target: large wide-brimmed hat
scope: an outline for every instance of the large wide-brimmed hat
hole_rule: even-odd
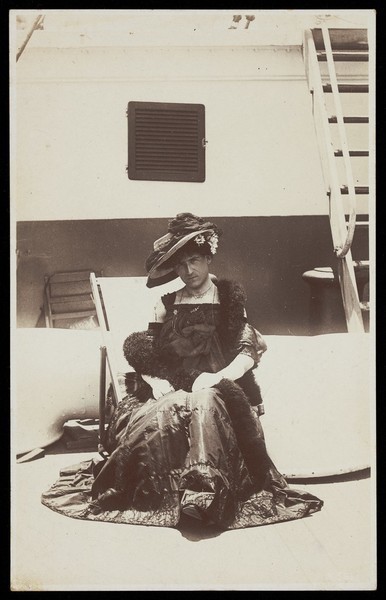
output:
[[[179,213],[176,217],[168,222],[168,232],[163,236],[155,241],[153,245],[153,251],[148,257],[146,261],[146,269],[148,274],[147,287],[151,288],[157,286],[164,284],[178,277],[171,265],[167,263],[171,257],[191,240],[195,240],[198,247],[206,243],[209,247],[210,253],[215,254],[217,249],[218,239],[222,232],[216,225],[190,213]]]

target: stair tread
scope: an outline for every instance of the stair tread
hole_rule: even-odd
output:
[[[85,303],[83,302],[94,303],[90,293],[81,293],[77,294],[58,296],[50,296],[50,304],[54,304],[73,303],[78,302]]]
[[[369,227],[369,220],[356,220],[356,226],[364,226]],[[346,216],[346,224],[347,226],[349,220]]]
[[[333,58],[335,62],[368,62],[369,58],[369,53],[362,50],[339,50],[341,51],[333,50]],[[327,56],[325,50],[319,50],[317,53],[319,62],[323,62],[327,61]]]
[[[338,86],[338,91],[341,93],[368,93],[369,89],[369,85],[361,83],[339,83]],[[332,92],[332,87],[330,83],[325,83],[327,84],[323,84],[323,91],[327,93]]]
[[[353,263],[355,268],[365,268],[369,267],[370,261],[368,260],[354,260]]]
[[[90,325],[92,320],[93,322],[96,317],[96,313],[92,310],[82,311],[71,311],[65,312],[59,313],[61,312],[51,313],[51,317],[53,321],[61,320],[74,319],[90,319]],[[94,317],[91,320],[90,317]]]
[[[330,28],[329,31],[332,49],[334,51],[340,50],[345,51],[357,50],[360,51],[368,51],[368,45],[367,28]],[[324,50],[323,34],[321,28],[313,28],[312,32],[315,44],[317,50]]]
[[[365,194],[369,194],[369,187],[367,186],[355,186],[355,193],[359,195]],[[340,187],[341,194],[347,195],[348,193],[348,186],[344,185]]]
[[[368,157],[369,155],[369,151],[367,150],[349,150],[349,156],[354,157]],[[337,157],[342,157],[344,152],[340,149],[336,149],[333,154]]]
[[[367,116],[344,116],[343,119],[344,123],[360,124],[368,124],[369,122],[369,117]],[[337,118],[335,115],[331,115],[328,119],[329,123],[337,123]]]

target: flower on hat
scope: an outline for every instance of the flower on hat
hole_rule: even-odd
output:
[[[206,241],[205,238],[203,234],[198,234],[194,239],[195,242],[199,245],[203,245],[205,242]]]
[[[211,253],[214,254],[217,252],[218,242],[218,235],[215,233],[214,233],[209,237],[208,242],[208,243],[210,247]]]
[[[210,248],[211,254],[213,255],[217,252],[218,242],[218,236],[216,233],[212,232],[213,233],[200,234],[195,237],[194,240],[197,244],[198,245],[202,245],[206,242],[207,242]]]

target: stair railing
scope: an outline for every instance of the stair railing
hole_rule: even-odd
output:
[[[321,29],[325,48],[329,75],[331,85],[340,140],[340,147],[342,151],[344,162],[349,199],[349,221],[347,227],[347,236],[341,248],[335,248],[336,257],[343,258],[351,248],[355,230],[356,220],[356,203],[355,188],[351,162],[350,159],[346,131],[344,124],[342,106],[339,91],[329,32],[327,27],[324,24]]]
[[[346,222],[332,138],[329,123],[329,118],[326,106],[322,79],[314,39],[310,29],[305,32],[304,46],[306,69],[309,85],[313,100],[313,114],[326,190],[329,197],[329,210],[330,224],[335,254],[338,258],[338,273],[348,332],[364,331],[363,321],[351,251],[351,247],[355,229],[356,217],[356,206],[355,189],[341,105],[332,51],[328,29],[324,26],[322,30],[325,47],[330,80],[336,112],[342,151],[344,156],[350,203],[350,211],[348,227]]]

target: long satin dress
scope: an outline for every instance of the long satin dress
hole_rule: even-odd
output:
[[[178,525],[182,512],[223,529],[242,528],[301,518],[321,509],[323,502],[309,493],[290,487],[271,461],[263,486],[257,486],[246,465],[238,445],[235,433],[223,399],[215,387],[196,392],[174,391],[155,401],[144,389],[140,376],[132,373],[126,376],[127,397],[119,403],[110,421],[105,444],[110,456],[106,459],[97,458],[63,469],[58,480],[42,496],[42,503],[56,511],[75,518],[122,523],[172,527]],[[219,305],[214,303],[194,304],[174,304],[169,302],[160,337],[161,348],[176,367],[215,372],[227,366],[219,335]],[[247,354],[257,363],[259,359],[259,349],[250,327],[246,326],[239,338],[235,351]],[[252,408],[251,415],[260,439],[265,440],[259,417]]]

